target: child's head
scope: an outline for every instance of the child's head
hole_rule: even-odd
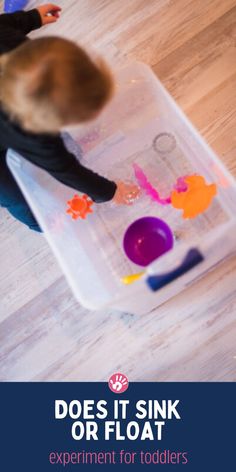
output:
[[[26,130],[38,133],[51,132],[57,132],[64,127],[85,122],[97,116],[112,95],[113,89],[113,80],[109,69],[101,59],[93,61],[84,50],[71,41],[56,37],[45,37],[26,42],[8,54],[4,55],[0,60],[1,76],[0,80],[1,94],[1,103],[6,112]]]

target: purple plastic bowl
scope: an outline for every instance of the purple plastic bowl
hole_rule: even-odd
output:
[[[124,250],[128,258],[137,265],[146,266],[169,250],[172,249],[174,241],[172,232],[168,225],[161,219],[154,217],[144,217],[133,222],[128,228],[124,236],[123,244]]]

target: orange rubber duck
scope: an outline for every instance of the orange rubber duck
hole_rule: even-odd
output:
[[[81,196],[80,196],[76,194],[72,199],[67,202],[70,208],[66,210],[66,213],[70,214],[72,218],[76,220],[76,219],[80,218],[85,219],[88,214],[93,212],[93,211],[91,207],[93,205],[93,201],[86,195],[85,194]]]
[[[174,190],[171,195],[171,202],[174,208],[183,210],[183,218],[193,218],[206,210],[210,205],[213,199],[217,192],[217,188],[215,184],[207,185],[203,176],[197,175],[192,175],[184,178],[184,180],[187,185],[187,191],[181,192]]]

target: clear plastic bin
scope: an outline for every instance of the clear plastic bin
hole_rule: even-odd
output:
[[[111,307],[128,312],[139,313],[148,312],[176,294],[226,257],[233,253],[236,247],[235,239],[236,221],[235,211],[236,197],[236,185],[233,178],[197,132],[160,83],[149,67],[139,62],[117,71],[117,92],[111,103],[95,122],[74,133],[72,142],[65,138],[67,144],[79,156],[83,153],[81,160],[85,165],[112,179],[135,180],[132,164],[137,163],[145,172],[154,187],[164,196],[169,195],[178,177],[195,174],[203,175],[207,182],[217,184],[218,192],[207,211],[194,219],[183,219],[180,211],[169,205],[163,207],[144,195],[132,206],[116,207],[110,203],[94,205],[94,212],[84,220],[73,220],[66,214],[67,202],[77,192],[53,179],[49,174],[33,165],[13,151],[8,152],[8,164],[39,222],[52,249],[78,301],[88,309],[100,309]],[[148,266],[143,277],[131,285],[124,285],[121,277],[144,270],[128,260],[123,250],[123,236],[128,226],[136,219],[145,215],[156,216],[167,222],[174,234],[174,248]],[[160,283],[153,284],[153,275],[157,275]],[[190,259],[185,257],[192,248],[196,250],[190,254]]]

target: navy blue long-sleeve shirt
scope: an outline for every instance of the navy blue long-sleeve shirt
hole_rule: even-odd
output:
[[[24,157],[33,163],[49,172],[54,177],[61,182],[73,188],[89,195],[97,203],[108,201],[112,199],[116,190],[116,184],[80,164],[73,154],[67,150],[60,135],[40,134],[35,134],[24,130],[19,126],[11,121],[6,113],[2,110],[0,105],[0,158],[6,152],[8,148],[12,148]],[[37,9],[26,12],[22,11],[9,14],[4,14],[0,15],[0,54],[7,53],[28,39],[26,35],[31,31],[42,26],[41,18]]]

